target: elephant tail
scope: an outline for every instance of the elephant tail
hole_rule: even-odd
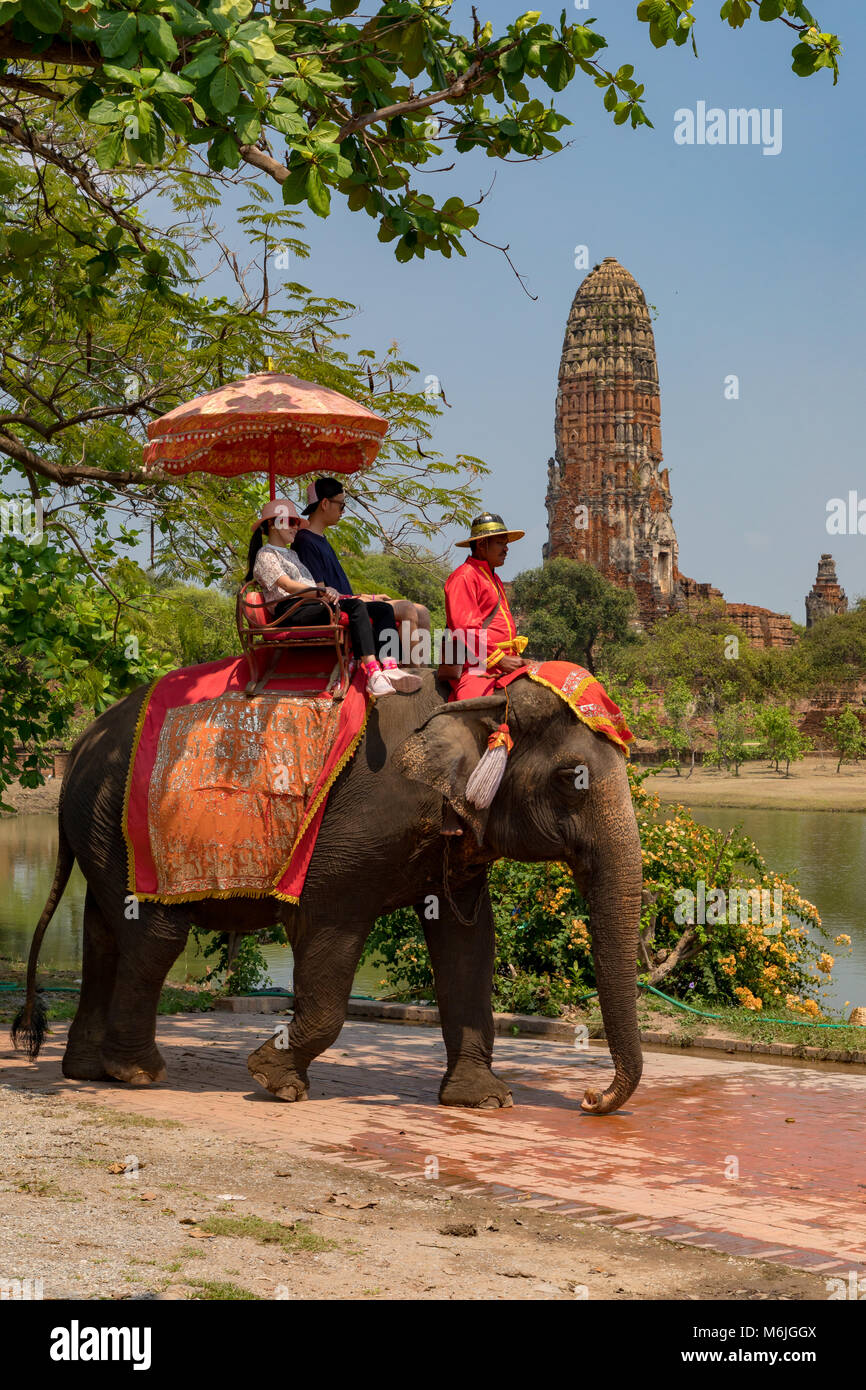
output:
[[[41,992],[37,992],[36,981],[38,958],[45,933],[67,884],[76,857],[66,837],[61,820],[58,825],[59,843],[54,877],[47,901],[34,932],[28,959],[25,1002],[14,1018],[10,1032],[12,1045],[17,1050],[25,1051],[31,1062],[38,1056],[46,1031],[47,1013]]]

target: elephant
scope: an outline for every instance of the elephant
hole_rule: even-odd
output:
[[[268,898],[212,899],[168,905],[141,900],[136,921],[126,916],[127,856],[121,821],[126,774],[144,687],[103,712],[80,737],[71,753],[61,792],[58,857],[53,885],[32,939],[25,1005],[13,1029],[13,1041],[36,1057],[45,1028],[35,974],[40,945],[76,858],[86,879],[80,1002],[69,1032],[62,1065],[65,1077],[149,1085],[166,1077],[155,1036],[158,995],[194,924],[211,932],[255,932],[280,921],[285,927],[294,955],[294,1011],[286,1048],[270,1037],[247,1061],[254,1080],[283,1102],[307,1099],[309,1064],[335,1042],[342,1028],[359,957],[376,918],[403,906],[416,908],[431,958],[447,1062],[438,1097],[443,1105],[498,1109],[513,1104],[510,1088],[492,1069],[494,925],[487,883],[487,867],[498,858],[566,862],[589,905],[593,957],[604,1025],[615,1071],[607,1090],[587,1089],[580,1108],[597,1116],[617,1110],[634,1093],[643,1069],[635,1001],[643,858],[622,749],[578,720],[558,694],[523,675],[485,697],[449,703],[447,688],[427,669],[420,689],[373,705],[358,750],[332,786],[299,906]],[[491,806],[481,811],[466,798],[466,782],[487,746],[488,735],[506,718],[514,744]],[[457,814],[463,835],[442,835],[444,816]],[[429,908],[430,894],[438,904],[438,917]]]

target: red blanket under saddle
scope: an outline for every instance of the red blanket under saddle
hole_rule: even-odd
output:
[[[577,718],[596,732],[603,734],[628,754],[628,744],[635,737],[626,725],[620,710],[595,677],[583,668],[573,663],[561,661],[536,662],[531,661],[517,671],[497,680],[497,687],[505,687],[519,676],[524,675],[552,690],[564,700]]]
[[[264,693],[250,700],[243,693],[250,676],[245,658],[234,658],[171,672],[154,683],[145,698],[139,718],[128,775],[122,824],[128,852],[128,888],[139,899],[170,903],[215,897],[269,896],[298,903],[331,786],[356,749],[366,725],[367,705],[364,673],[358,670],[343,701],[333,701],[328,694],[298,694],[298,677],[273,677]]]

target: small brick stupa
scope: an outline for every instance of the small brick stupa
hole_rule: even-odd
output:
[[[548,463],[547,505],[549,538],[543,552],[545,560],[562,556],[591,563],[611,581],[636,592],[638,624],[647,628],[660,618],[713,600],[724,602],[721,590],[681,575],[678,564],[678,543],[671,515],[672,500],[668,472],[662,465],[658,370],[650,314],[643,291],[616,259],[609,257],[593,268],[577,290],[568,319],[560,366],[555,425],[556,454]],[[756,646],[788,646],[794,641],[790,617],[745,604],[726,604],[731,619]]]
[[[807,620],[807,629],[820,619],[847,611],[848,605],[847,596],[838,583],[834,559],[831,554],[825,553],[821,555],[815,582],[805,601]]]

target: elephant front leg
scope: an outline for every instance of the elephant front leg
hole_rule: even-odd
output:
[[[272,1037],[249,1056],[247,1066],[254,1080],[278,1099],[287,1102],[307,1100],[309,1091],[308,1070],[310,1062],[333,1044],[342,1029],[358,961],[372,923],[366,921],[348,928],[344,921],[338,927],[310,923],[293,946],[294,964],[293,978],[294,1014],[290,1027],[280,1026]]]
[[[438,900],[438,919],[428,919],[430,899],[416,909],[423,927],[433,968],[437,999],[447,1058],[447,1069],[439,1090],[439,1102],[444,1105],[491,1109],[513,1106],[511,1088],[491,1070],[494,1035],[492,993],[495,938],[493,918],[485,876],[452,891],[452,904],[441,894]],[[461,917],[473,923],[464,926]]]

